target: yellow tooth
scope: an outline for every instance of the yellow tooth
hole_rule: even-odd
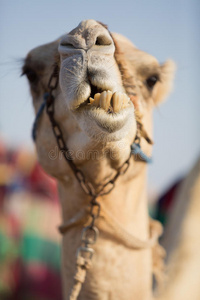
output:
[[[96,93],[94,96],[94,100],[97,101],[95,100],[99,100],[101,94],[100,93]]]
[[[122,108],[126,108],[128,104],[129,99],[127,95],[124,93],[123,96],[123,103]]]
[[[113,110],[115,113],[119,112],[122,107],[123,101],[123,96],[121,92],[117,92],[113,94],[112,100]]]
[[[105,91],[101,93],[99,103],[100,103],[100,107],[104,109],[106,111],[108,111],[108,109],[110,105],[110,101],[112,96],[112,92],[110,91]]]
[[[109,89],[107,92],[107,101],[109,104],[110,107],[110,102],[112,97],[112,93]]]
[[[107,95],[106,91],[105,91],[101,93],[99,103],[101,108],[102,108],[106,110],[106,97],[107,99],[106,95]]]
[[[97,107],[99,106],[100,93],[96,93],[94,96],[94,100],[92,104],[93,105]]]
[[[94,100],[91,96],[89,99],[91,105],[92,103],[93,105]]]

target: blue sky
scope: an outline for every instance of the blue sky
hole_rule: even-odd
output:
[[[0,0],[0,132],[10,144],[25,144],[29,145],[32,143],[30,133],[33,120],[33,111],[27,83],[25,78],[20,78],[21,61],[29,50],[39,45],[53,40],[76,26],[83,19],[96,19],[108,25],[110,30],[124,34],[139,48],[155,56],[161,62],[163,62],[170,57],[177,63],[177,70],[173,92],[166,103],[155,109],[154,118],[154,139],[155,143],[153,155],[154,163],[150,166],[149,177],[150,184],[157,189],[162,190],[177,178],[185,173],[192,166],[200,151],[200,116],[199,77],[200,57],[199,53],[200,47],[200,0],[168,0],[112,1],[106,0],[97,1],[39,0]]]

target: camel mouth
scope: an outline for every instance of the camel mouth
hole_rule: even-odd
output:
[[[114,92],[114,93],[109,90],[100,92],[100,89],[93,87],[92,86],[90,95],[87,100],[80,104],[76,111],[77,111],[79,116],[82,114],[86,120],[90,120],[92,128],[97,127],[104,132],[111,133],[118,131],[124,127],[128,121],[134,117],[134,108],[133,104],[127,94],[122,92]]]
[[[132,103],[130,99],[127,95],[126,93],[120,92],[114,92],[114,93],[109,90],[104,90],[100,88],[93,85],[91,85],[91,89],[90,96],[77,107],[77,111],[78,110],[86,109],[84,108],[95,110],[93,109],[102,110],[108,114],[119,114],[123,110],[130,106]]]

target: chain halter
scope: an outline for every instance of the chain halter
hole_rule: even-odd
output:
[[[44,97],[46,104],[46,111],[49,117],[52,126],[53,132],[60,150],[63,154],[65,159],[69,165],[73,172],[81,187],[86,194],[91,197],[90,206],[90,213],[91,221],[88,226],[83,228],[81,238],[81,245],[77,251],[77,271],[74,277],[75,283],[72,289],[69,300],[76,299],[79,294],[83,282],[84,282],[86,274],[86,270],[90,267],[94,251],[91,245],[95,244],[99,234],[99,230],[96,226],[96,221],[100,214],[101,209],[101,205],[97,199],[100,196],[106,195],[110,193],[115,187],[115,183],[119,176],[125,174],[129,167],[130,163],[131,153],[128,159],[118,168],[117,172],[113,178],[96,190],[91,182],[87,181],[86,177],[81,170],[77,168],[73,161],[73,159],[67,146],[64,139],[63,134],[60,127],[58,123],[54,117],[55,109],[54,105],[55,101],[55,98],[52,93],[57,87],[58,83],[58,68],[56,67],[50,78],[48,85],[49,93],[45,93]]]
[[[130,155],[126,161],[119,167],[114,177],[103,185],[98,186],[96,190],[92,183],[87,180],[83,172],[74,164],[73,159],[64,139],[60,126],[54,117],[55,111],[55,98],[52,92],[57,88],[59,80],[58,71],[58,66],[56,65],[48,83],[48,88],[49,92],[44,94],[44,101],[38,111],[33,127],[32,135],[34,140],[36,139],[36,131],[40,117],[45,107],[51,123],[53,132],[57,142],[59,149],[63,154],[65,159],[69,165],[80,185],[85,194],[91,197],[89,214],[91,218],[91,221],[89,225],[83,228],[81,236],[81,245],[77,251],[77,258],[76,263],[77,269],[74,278],[74,284],[69,297],[69,300],[76,300],[80,292],[81,288],[86,276],[86,271],[90,268],[92,259],[94,252],[93,248],[90,246],[95,244],[99,235],[99,231],[96,225],[96,221],[100,215],[101,209],[101,203],[96,199],[100,196],[109,194],[115,188],[115,183],[119,176],[125,174],[129,167],[132,154],[136,155],[141,161],[149,162],[149,158],[141,151],[140,144],[140,140],[141,136],[139,132],[141,132],[142,123],[137,121],[138,131],[134,142],[131,146]],[[67,228],[66,226],[60,226],[59,230],[62,234],[66,232]]]

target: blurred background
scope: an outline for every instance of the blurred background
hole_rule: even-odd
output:
[[[115,1],[103,0],[99,1],[37,0],[0,0],[0,210],[0,299],[14,299],[19,300],[30,299],[61,299],[59,273],[59,237],[55,228],[60,222],[60,215],[55,181],[45,174],[37,163],[31,138],[31,129],[34,117],[28,86],[25,77],[20,77],[23,60],[29,50],[39,45],[52,41],[78,25],[82,19],[95,19],[108,25],[111,32],[121,33],[127,37],[139,48],[153,55],[162,63],[170,57],[176,62],[177,68],[173,91],[166,103],[155,109],[154,118],[154,140],[153,163],[149,168],[149,195],[151,202],[159,198],[171,186],[182,179],[198,158],[200,150],[200,124],[199,77],[200,58],[199,54],[200,44],[200,0],[159,0]],[[51,288],[47,288],[49,281]]]

